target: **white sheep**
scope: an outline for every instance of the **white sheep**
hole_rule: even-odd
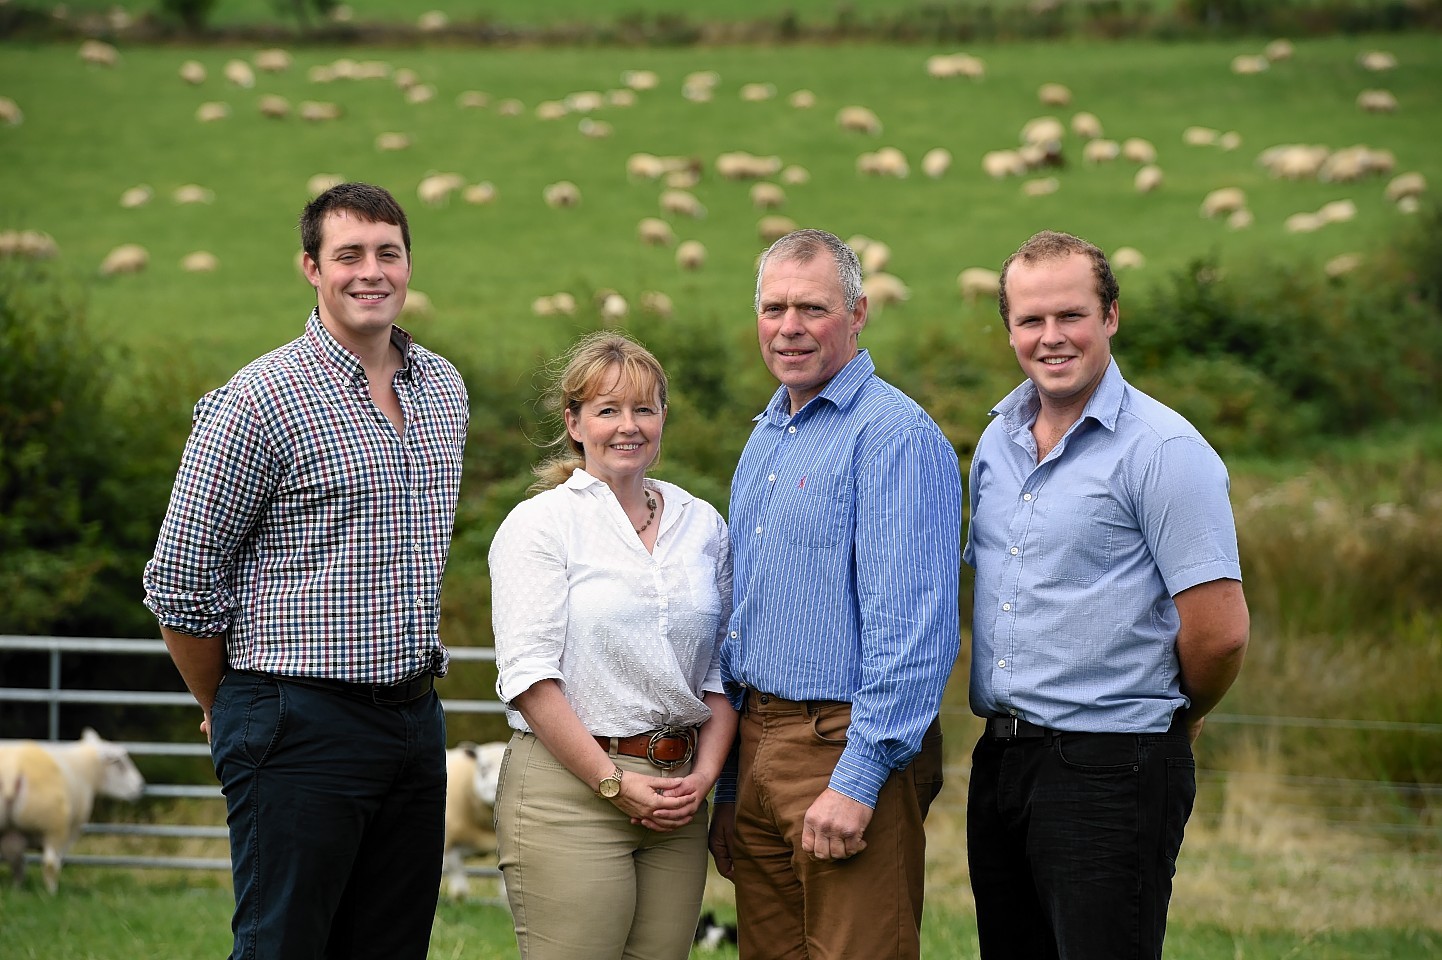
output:
[[[393,72],[392,79],[395,86],[403,90],[412,88],[420,84],[421,80],[419,74],[414,69],[408,68],[401,68]],[[338,71],[337,76],[341,75]]]
[[[429,295],[413,287],[408,287],[400,313],[402,317],[421,318],[428,318],[434,315],[433,302]]]
[[[1235,210],[1228,215],[1226,223],[1229,229],[1236,230],[1246,229],[1254,224],[1254,216],[1250,210],[1245,207]]]
[[[781,172],[780,177],[783,184],[789,186],[802,185],[809,182],[811,178],[810,172],[806,168],[795,164],[786,166]]]
[[[1010,176],[1020,176],[1026,172],[1026,165],[1020,154],[1014,150],[994,150],[984,154],[982,158],[982,168],[987,175],[994,179],[1001,179]]]
[[[290,102],[283,96],[276,94],[268,94],[261,97],[258,103],[258,109],[262,116],[271,119],[284,119],[288,117],[291,111]]]
[[[889,245],[881,241],[868,240],[857,251],[858,257],[863,270],[867,274],[879,273],[885,271],[890,264],[891,252]]]
[[[638,101],[635,91],[628,88],[607,90],[605,94],[605,105],[610,107],[627,108],[635,106]]]
[[[445,12],[437,10],[423,12],[417,19],[417,29],[423,32],[434,33],[444,31],[450,24],[449,16]]]
[[[1200,215],[1205,218],[1211,219],[1243,209],[1246,205],[1245,192],[1239,187],[1225,187],[1213,190],[1205,196],[1200,208]]]
[[[1116,140],[1103,138],[1089,140],[1083,147],[1082,152],[1083,161],[1090,164],[1098,164],[1116,160],[1120,155],[1120,145]]]
[[[640,299],[640,308],[643,313],[665,320],[672,318],[674,311],[674,306],[670,297],[662,291],[649,290],[641,292]]]
[[[646,217],[639,221],[637,229],[638,238],[643,245],[669,247],[675,245],[676,237],[672,228],[668,222],[660,218],[652,217]]]
[[[1353,252],[1338,255],[1328,260],[1324,266],[1324,272],[1330,278],[1338,278],[1357,269],[1364,261],[1361,254]]]
[[[548,100],[538,103],[534,110],[536,118],[543,121],[551,121],[560,119],[565,117],[569,111],[563,102],[556,100]]]
[[[949,55],[937,55],[927,58],[926,67],[928,75],[934,78],[941,79],[961,78],[975,80],[984,79],[986,70],[984,61],[972,55],[963,52]]]
[[[861,133],[873,136],[879,136],[882,131],[882,123],[873,111],[863,106],[855,105],[850,105],[842,108],[838,113],[836,119],[839,126],[844,130]]]
[[[498,116],[507,117],[517,117],[522,115],[525,111],[524,102],[516,98],[505,98],[497,103],[496,108],[496,112]]]
[[[1065,135],[1065,127],[1057,118],[1050,116],[1042,116],[1031,119],[1024,124],[1019,136],[1020,143],[1032,145],[1046,144],[1061,141]]]
[[[1242,144],[1242,137],[1238,131],[1233,130],[1222,133],[1217,140],[1217,146],[1222,150],[1228,152],[1236,150]]]
[[[1358,211],[1355,202],[1349,199],[1342,199],[1329,202],[1323,205],[1317,212],[1317,216],[1327,223],[1336,223],[1347,222],[1355,219]]]
[[[1149,164],[1140,168],[1134,176],[1134,189],[1140,193],[1149,193],[1154,191],[1162,185],[1164,178],[1161,168],[1154,164]]]
[[[59,254],[58,245],[49,234],[33,230],[0,230],[0,259],[15,257],[31,260],[51,260]]]
[[[208,204],[214,202],[214,192],[202,186],[195,184],[185,184],[175,189],[172,194],[172,198],[175,203],[184,205],[193,204]]]
[[[1022,185],[1022,193],[1028,197],[1037,197],[1049,195],[1058,192],[1061,182],[1055,177],[1044,177],[1042,178],[1035,178],[1025,181]]]
[[[1302,212],[1288,216],[1284,222],[1284,229],[1290,233],[1309,233],[1314,232],[1327,225],[1327,221],[1317,213]]]
[[[1357,59],[1358,64],[1364,69],[1373,72],[1381,72],[1395,69],[1397,65],[1397,58],[1389,52],[1373,50],[1360,53]]]
[[[256,81],[254,71],[247,62],[237,59],[233,59],[224,64],[223,75],[230,84],[246,89],[254,88]]]
[[[306,190],[309,196],[314,197],[346,181],[342,175],[330,173],[318,173],[307,179]]]
[[[638,91],[644,91],[654,89],[659,85],[659,76],[652,70],[627,70],[621,74],[621,82],[628,88]]]
[[[740,99],[746,102],[762,102],[775,98],[777,91],[775,85],[771,83],[746,83],[740,89]]]
[[[1422,173],[1414,171],[1401,174],[1393,178],[1387,185],[1384,191],[1385,198],[1390,202],[1398,203],[1410,198],[1420,198],[1427,190],[1426,180]]]
[[[297,108],[297,112],[301,119],[313,123],[331,121],[339,119],[342,114],[340,106],[334,102],[305,100],[301,102]]]
[[[1077,137],[1088,140],[1095,140],[1103,137],[1103,128],[1099,119],[1095,114],[1088,112],[1078,112],[1071,117],[1070,126],[1072,131]]]
[[[1000,280],[998,271],[980,267],[971,267],[963,269],[959,274],[957,280],[959,291],[964,301],[972,305],[982,298],[994,299],[998,297]]]
[[[731,151],[718,156],[715,162],[715,168],[718,175],[728,180],[761,179],[776,175],[782,168],[782,159],[776,155],[758,156],[742,151]]]
[[[676,189],[669,189],[662,192],[659,200],[660,208],[664,213],[696,219],[704,218],[706,214],[705,208],[694,195],[684,190]]]
[[[142,272],[148,264],[149,256],[148,251],[143,246],[136,244],[124,244],[114,248],[105,256],[100,267],[101,275],[108,276]]]
[[[761,209],[777,209],[783,206],[786,201],[785,191],[779,185],[766,181],[760,181],[753,184],[749,192],[750,199],[754,207]]]
[[[81,45],[78,52],[78,56],[82,62],[96,66],[113,67],[117,65],[119,58],[118,50],[110,44],[94,39],[87,39]]]
[[[481,109],[490,105],[490,95],[484,92],[475,90],[467,90],[457,95],[456,103],[459,108],[466,109]]]
[[[394,152],[409,149],[412,144],[412,139],[408,134],[393,131],[378,134],[375,140],[375,149],[380,152]]]
[[[461,900],[470,891],[463,860],[469,854],[493,852],[496,848],[493,811],[501,766],[507,745],[499,742],[479,744],[464,742],[448,750],[446,755],[447,783],[443,853],[443,869],[448,897]]]
[[[451,172],[447,173],[430,173],[421,180],[417,187],[417,196],[424,203],[430,206],[441,206],[447,203],[452,193],[461,190],[465,187],[465,178],[458,173]]]
[[[926,152],[921,161],[921,169],[926,176],[932,179],[939,179],[946,173],[953,161],[953,157],[950,151],[942,147],[937,147]]]
[[[154,196],[154,189],[145,183],[127,189],[121,194],[120,204],[123,208],[130,209],[141,207],[148,203]]]
[[[759,220],[757,226],[758,235],[762,242],[769,245],[798,229],[797,223],[789,217],[778,215],[768,215]]]
[[[610,137],[614,131],[612,125],[606,121],[594,119],[590,117],[583,117],[578,124],[578,130],[584,136],[591,139],[604,139]]]
[[[0,122],[6,125],[17,126],[23,122],[24,115],[22,110],[14,100],[8,97],[0,96]]]
[[[571,181],[563,180],[548,184],[543,190],[543,200],[550,207],[554,209],[574,208],[581,204],[581,193],[578,186]]]
[[[178,72],[181,79],[186,83],[192,85],[199,85],[205,82],[207,75],[206,69],[200,62],[193,60],[186,60],[180,67]]]
[[[701,269],[705,264],[707,252],[704,244],[696,240],[685,240],[678,245],[675,256],[677,265],[681,270],[694,271]]]
[[[625,318],[629,312],[629,305],[623,296],[615,292],[609,292],[601,299],[600,310],[601,317],[608,322],[617,322]]]
[[[1392,113],[1396,111],[1398,105],[1395,95],[1384,89],[1368,89],[1359,93],[1356,99],[1357,106],[1365,112],[1374,113]]]
[[[290,69],[292,65],[292,57],[286,50],[278,48],[269,48],[257,52],[253,58],[254,66],[260,71],[270,73],[281,73]]]
[[[1141,165],[1154,164],[1157,160],[1157,151],[1155,145],[1143,138],[1134,137],[1125,139],[1121,146],[1121,156],[1124,160]]]
[[[1138,269],[1144,267],[1146,262],[1144,255],[1134,247],[1125,246],[1116,250],[1110,259],[1111,266],[1116,270],[1129,269]]]
[[[14,882],[18,885],[23,878],[26,848],[41,849],[45,889],[56,894],[62,860],[91,814],[96,793],[132,802],[144,792],[144,780],[122,746],[105,741],[92,729],[86,728],[77,742],[45,745],[34,741],[16,741],[0,744],[0,851],[10,865]]]
[[[190,253],[184,256],[180,262],[182,270],[193,273],[208,273],[213,272],[219,268],[219,259],[212,253],[203,250]]]
[[[1273,63],[1290,60],[1294,54],[1294,46],[1290,41],[1284,38],[1279,38],[1269,42],[1264,49],[1263,56]]]
[[[228,118],[232,112],[228,103],[216,101],[208,101],[200,104],[196,110],[195,117],[198,122],[207,123],[219,121]]]
[[[1183,142],[1188,145],[1195,146],[1211,146],[1216,144],[1220,136],[1220,131],[1206,127],[1193,125],[1186,128],[1183,132]]]
[[[874,273],[864,279],[862,285],[863,294],[871,306],[880,307],[902,303],[910,298],[910,290],[900,278],[888,273]]]
[[[462,198],[466,203],[474,205],[486,205],[494,202],[497,196],[497,189],[491,181],[482,181],[478,183],[466,186],[462,192]]]
[[[1072,94],[1068,87],[1059,83],[1049,82],[1043,84],[1039,87],[1037,95],[1040,103],[1047,106],[1055,106],[1062,107],[1070,105]]]
[[[816,95],[811,91],[807,89],[799,89],[790,94],[787,99],[788,104],[795,109],[812,109],[816,104]]]
[[[1254,75],[1264,72],[1270,68],[1270,62],[1266,56],[1245,54],[1235,56],[1230,63],[1230,68],[1233,73],[1239,75]]]
[[[412,105],[424,103],[434,100],[437,95],[437,90],[435,86],[430,84],[418,84],[405,90],[404,97],[405,102]]]

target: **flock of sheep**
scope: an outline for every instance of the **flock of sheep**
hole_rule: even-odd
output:
[[[1142,194],[1163,189],[1167,178],[1155,144],[1143,138],[1108,136],[1102,118],[1087,110],[1072,110],[1073,93],[1063,84],[1048,81],[1036,89],[1037,103],[1049,112],[1021,123],[1017,145],[985,151],[968,165],[942,146],[926,151],[915,164],[923,177],[964,176],[967,166],[994,180],[1017,179],[1025,196],[1046,196],[1063,188],[1061,173],[1072,153],[1085,165],[1128,164],[1136,167],[1131,186]],[[673,249],[679,271],[704,270],[709,252],[698,238],[684,236],[689,224],[708,215],[693,189],[705,178],[749,183],[747,198],[757,212],[756,239],[762,245],[798,226],[785,212],[789,190],[806,188],[811,172],[778,156],[729,151],[710,159],[637,153],[627,158],[624,173],[629,183],[659,187],[657,216],[644,217],[635,227],[636,243]],[[1384,147],[1358,144],[1335,149],[1321,144],[1280,144],[1261,149],[1255,160],[1275,178],[1351,185],[1386,177],[1381,193],[1402,211],[1415,210],[1428,186],[1420,172],[1397,172],[1395,155]],[[454,96],[457,110],[491,109],[503,117],[531,113],[541,121],[574,122],[582,137],[611,137],[615,123],[597,115],[634,106],[644,97],[661,96],[662,79],[652,70],[627,70],[613,89],[574,92],[526,107],[521,101],[469,89]],[[219,81],[228,97],[254,96],[254,108],[267,117],[326,123],[340,121],[347,112],[337,100],[316,98],[293,104],[276,93],[259,93],[260,76],[295,70],[294,58],[286,50],[268,49],[224,64]],[[836,111],[835,124],[872,148],[859,150],[854,166],[858,177],[905,178],[912,174],[913,160],[897,147],[878,143],[885,129],[879,114],[869,107],[852,103]],[[389,82],[411,103],[431,102],[441,94],[414,70],[379,61],[344,58],[307,68],[307,80],[317,89],[342,81]],[[458,173],[430,172],[418,180],[414,194],[423,205],[443,206],[455,199],[478,206],[501,202],[502,189],[490,180],[472,182]],[[851,240],[864,261],[868,294],[878,306],[908,299],[909,286],[890,270],[890,248],[882,242],[856,236]],[[1231,229],[1246,229],[1256,222],[1241,186],[1217,189],[1200,200],[1200,216],[1225,219]],[[930,56],[923,65],[927,75],[941,82],[982,82],[987,76],[986,62],[970,53]],[[0,231],[0,256],[42,258],[59,254],[53,239],[38,230]],[[1292,232],[1312,231],[1356,216],[1356,202],[1345,198],[1289,217],[1283,227]],[[1243,75],[1281,68],[1296,54],[1291,42],[1276,39],[1259,54],[1234,57],[1229,69]],[[147,270],[151,256],[141,243],[119,243],[99,264],[100,273],[111,276]],[[1180,132],[1183,147],[1231,152],[1243,147],[1238,132],[1191,126]],[[717,72],[697,69],[680,79],[680,94],[689,101],[704,102],[718,96],[723,84]],[[967,301],[995,295],[995,272],[970,266],[957,275],[957,290]],[[574,209],[584,203],[583,188],[571,180],[558,180],[544,187],[539,200],[554,209]],[[531,308],[536,315],[569,314],[580,308],[576,294],[563,291],[535,295]],[[114,46],[93,39],[80,46],[79,58],[97,68],[115,68],[122,60]],[[593,305],[608,321],[625,317],[632,307],[617,290],[596,291]],[[187,60],[177,66],[178,81],[211,90],[216,81],[199,61]],[[1396,111],[1396,97],[1382,88],[1360,91],[1356,106],[1365,111]],[[196,123],[222,123],[233,113],[230,101],[212,98],[196,108]],[[1356,60],[1363,69],[1380,75],[1396,67],[1396,58],[1386,51],[1366,50]],[[195,183],[171,190],[171,200],[181,204],[213,202],[213,191]],[[413,147],[410,133],[390,130],[374,137],[376,151],[404,151]],[[198,249],[183,257],[180,268],[199,273],[222,268],[218,258]],[[664,317],[672,311],[671,297],[652,289],[638,298],[641,310]],[[775,84],[753,82],[739,86],[741,100],[760,102],[779,97]],[[126,190],[118,200],[126,208],[151,203],[157,193],[144,183]],[[1115,266],[1122,269],[1144,266],[1146,256],[1132,247],[1112,251]],[[785,96],[786,105],[798,112],[816,109],[818,98],[803,88]],[[24,120],[20,104],[0,96],[0,123],[19,124]],[[313,194],[342,179],[336,173],[312,175],[305,186]],[[1356,255],[1335,258],[1325,269],[1335,275],[1356,266]],[[430,309],[430,298],[415,290],[407,309],[421,314]]]

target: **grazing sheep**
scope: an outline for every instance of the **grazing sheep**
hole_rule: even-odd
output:
[[[131,801],[137,800],[144,791],[144,780],[122,746],[103,740],[93,729],[86,728],[78,741],[60,744],[17,741],[0,744],[0,848],[10,865],[14,883],[19,886],[25,869],[24,852],[29,847],[42,850],[42,872],[45,889],[52,895],[57,892],[62,859],[91,815],[95,794]]]
[[[638,238],[643,245],[671,247],[676,243],[676,237],[672,228],[668,222],[662,219],[653,217],[647,217],[639,221],[637,230]]]
[[[112,249],[105,257],[100,266],[100,273],[105,276],[114,276],[124,274],[139,273],[147,267],[149,259],[148,251],[143,246],[136,244],[123,244]]]
[[[759,220],[757,226],[758,235],[762,242],[769,246],[777,240],[798,229],[796,222],[788,217],[780,215],[768,215]]]
[[[681,270],[694,271],[701,269],[705,264],[707,252],[704,244],[696,240],[687,240],[678,245],[675,256],[677,265]]]
[[[0,123],[12,126],[20,125],[24,118],[23,112],[14,100],[8,97],[0,96]]]
[[[1396,111],[1398,105],[1395,96],[1389,91],[1382,89],[1371,89],[1360,92],[1356,99],[1357,106],[1367,113],[1392,113]]]
[[[1324,272],[1330,278],[1336,279],[1357,269],[1364,262],[1361,254],[1353,252],[1341,254],[1328,260],[1324,266]]]
[[[600,308],[600,313],[603,319],[609,322],[616,322],[625,318],[629,312],[629,306],[626,300],[619,293],[609,292],[601,299]]]
[[[1154,164],[1157,160],[1157,152],[1155,146],[1149,141],[1143,138],[1133,137],[1125,140],[1121,146],[1121,155],[1124,160],[1141,165]]]
[[[1290,233],[1310,233],[1316,231],[1327,225],[1327,220],[1315,213],[1303,212],[1289,216],[1284,222],[1284,229]]]
[[[1219,136],[1217,140],[1217,146],[1222,150],[1228,152],[1234,151],[1241,145],[1242,141],[1240,133],[1236,131],[1227,131]]]
[[[401,316],[416,318],[428,318],[434,316],[434,308],[431,298],[425,293],[410,286],[406,292],[405,299],[400,312]]]
[[[82,62],[96,66],[113,67],[118,64],[119,56],[117,49],[112,45],[99,40],[87,39],[81,45],[78,52],[78,57]]]
[[[778,156],[758,156],[742,151],[732,151],[718,155],[714,166],[718,175],[728,180],[759,179],[773,176],[782,169],[782,159]]]
[[[777,90],[774,84],[768,83],[747,83],[742,86],[739,93],[740,99],[746,102],[762,102],[775,98]]]
[[[844,130],[860,133],[872,136],[879,136],[882,131],[882,125],[876,114],[871,110],[863,106],[851,105],[842,108],[838,113],[836,119],[837,124]]]
[[[179,263],[183,271],[194,273],[211,273],[219,268],[219,260],[215,255],[207,251],[195,251],[184,256]]]
[[[689,191],[696,187],[700,182],[700,172],[698,168],[689,167],[684,169],[673,170],[665,174],[663,181],[664,186],[670,189]]]
[[[1087,140],[1095,140],[1103,137],[1103,126],[1095,114],[1088,112],[1078,112],[1071,117],[1070,126],[1073,134],[1080,138]]]
[[[186,83],[194,86],[204,83],[207,78],[207,71],[202,64],[194,60],[188,60],[183,62],[178,71],[181,79]]]
[[[120,204],[123,208],[130,209],[141,207],[148,203],[154,197],[154,189],[148,185],[142,184],[125,190],[121,195]]]
[[[258,109],[262,116],[272,119],[284,119],[288,117],[291,110],[290,102],[284,97],[276,94],[268,94],[261,97],[258,104]]]
[[[613,89],[607,91],[605,95],[605,102],[607,106],[622,108],[634,107],[638,101],[635,91],[628,89]]]
[[[578,124],[578,130],[584,136],[590,139],[604,139],[613,135],[613,126],[608,122],[587,117],[583,117]]]
[[[1211,146],[1216,144],[1221,132],[1211,128],[1199,126],[1189,126],[1183,132],[1183,142],[1188,145],[1195,146]]]
[[[1265,47],[1263,54],[1268,60],[1274,63],[1289,60],[1294,56],[1294,46],[1290,41],[1284,38],[1279,38],[1269,42]]]
[[[173,201],[178,204],[208,204],[214,202],[214,192],[197,184],[185,184],[175,189],[172,194]]]
[[[1387,184],[1384,193],[1386,199],[1394,203],[1399,203],[1410,198],[1419,198],[1427,191],[1427,183],[1422,173],[1416,171],[1401,174],[1395,177]]]
[[[937,147],[928,151],[923,157],[921,163],[922,172],[931,179],[939,179],[946,173],[953,161],[953,157],[950,151],[941,147]]]
[[[496,109],[497,115],[504,117],[514,117],[521,116],[525,111],[524,103],[520,100],[515,98],[506,98],[497,103]]]
[[[857,157],[856,168],[859,174],[875,176],[887,176],[901,179],[909,176],[909,166],[903,153],[896,147],[884,147],[877,151],[863,153]]]
[[[1213,190],[1206,195],[1200,207],[1200,215],[1205,218],[1211,219],[1243,209],[1246,205],[1245,192],[1239,187],[1225,187]]]
[[[979,267],[964,268],[959,274],[957,282],[959,291],[964,301],[969,304],[973,304],[982,298],[996,299],[999,293],[999,272],[990,269]]]
[[[1020,144],[1039,145],[1054,142],[1059,142],[1065,137],[1065,127],[1057,118],[1050,116],[1042,116],[1031,119],[1024,124],[1019,136]]]
[[[387,152],[394,152],[409,149],[412,144],[412,139],[408,134],[397,132],[384,132],[376,136],[375,143],[376,151]]]
[[[1059,189],[1060,183],[1058,179],[1054,177],[1028,179],[1022,185],[1022,193],[1028,197],[1039,197],[1055,193]]]
[[[474,205],[486,205],[494,202],[497,196],[497,189],[491,181],[483,181],[478,183],[466,186],[462,192],[462,198],[466,203]]]
[[[289,70],[292,65],[292,57],[286,50],[278,48],[271,48],[259,51],[253,57],[255,68],[263,72],[272,73],[281,73]]]
[[[883,307],[904,302],[910,298],[910,290],[900,278],[888,273],[878,272],[864,278],[862,284],[862,292],[872,307]]]
[[[1068,87],[1059,83],[1049,82],[1043,84],[1039,87],[1037,95],[1040,103],[1046,106],[1064,107],[1070,105],[1072,98],[1072,94]]]
[[[230,107],[226,102],[208,101],[200,104],[197,108],[195,115],[196,120],[203,123],[216,122],[228,118],[232,112]]]
[[[493,810],[506,744],[498,742],[480,744],[464,742],[446,751],[447,782],[443,852],[443,873],[448,897],[461,900],[470,891],[463,860],[467,854],[493,852],[496,847]]]
[[[322,173],[313,175],[307,180],[306,191],[312,198],[342,183],[346,182],[345,178],[337,174]]]
[[[787,99],[788,105],[796,109],[812,109],[816,104],[816,96],[812,91],[805,89],[799,89],[790,94]]]
[[[543,190],[543,201],[553,209],[573,208],[581,204],[581,194],[578,187],[572,182],[563,180],[547,185]]]
[[[427,84],[419,84],[405,90],[404,99],[408,104],[414,105],[428,102],[435,99],[437,91],[433,85]]]
[[[780,178],[783,184],[789,186],[808,184],[811,178],[809,171],[802,166],[793,164],[786,167],[781,171]]]
[[[1245,229],[1253,225],[1254,220],[1254,216],[1250,210],[1246,208],[1241,208],[1230,213],[1227,218],[1227,225],[1229,229],[1236,230]]]
[[[403,90],[408,90],[420,84],[421,80],[419,74],[414,69],[408,68],[402,68],[395,71],[392,76],[392,80],[395,86]]]
[[[449,17],[444,11],[433,10],[422,13],[417,20],[417,28],[422,32],[434,33],[443,31],[450,25]]]
[[[776,184],[766,181],[761,181],[752,185],[749,192],[750,199],[754,207],[761,209],[778,209],[786,203],[786,196],[784,190]]]
[[[663,213],[695,219],[705,218],[706,209],[693,194],[681,189],[669,189],[662,192],[659,201],[660,207]]]
[[[643,291],[640,297],[640,308],[643,313],[665,320],[669,319],[673,316],[674,308],[671,298],[665,292],[650,290],[652,291]]]
[[[643,91],[655,89],[659,84],[659,76],[652,70],[629,70],[622,73],[621,80],[624,86],[637,91]]]
[[[224,65],[223,75],[227,82],[235,86],[247,89],[254,88],[256,81],[254,71],[247,62],[237,59],[231,59]]]
[[[300,103],[297,109],[298,114],[302,120],[314,123],[331,121],[339,119],[343,113],[340,106],[334,102],[316,101],[307,100]]]
[[[870,240],[863,244],[857,252],[860,263],[864,272],[868,274],[884,272],[890,264],[891,250],[888,244],[880,241]]]
[[[633,181],[638,179],[651,180],[659,180],[666,171],[661,158],[649,153],[635,153],[629,156],[626,163],[626,172],[628,179]]]
[[[1361,53],[1356,60],[1363,69],[1373,72],[1380,72],[1396,69],[1397,63],[1396,56],[1388,52],[1372,50]]]
[[[475,90],[462,91],[457,97],[455,102],[460,109],[481,109],[490,105],[490,95],[484,92]]]
[[[557,312],[553,297],[548,295],[538,297],[533,300],[531,304],[531,310],[533,314],[538,317],[546,317],[555,315]]]
[[[1097,164],[1114,161],[1120,156],[1120,144],[1115,140],[1103,138],[1089,140],[1083,147],[1082,154],[1084,163]]]
[[[464,188],[465,180],[459,173],[431,173],[424,177],[417,186],[417,197],[428,206],[442,206],[448,202],[451,194]]]
[[[1019,153],[1014,150],[994,150],[984,154],[982,158],[982,166],[985,173],[993,179],[1000,179],[1010,176],[1022,176],[1026,171],[1026,165]]]
[[[1317,211],[1317,215],[1327,223],[1334,223],[1347,222],[1355,219],[1357,212],[1356,204],[1351,199],[1344,199],[1329,202],[1325,204]]]
[[[1138,269],[1144,267],[1146,262],[1144,255],[1134,247],[1126,246],[1116,250],[1110,259],[1110,263],[1113,268],[1118,270],[1125,269]]]
[[[947,55],[937,55],[927,58],[926,69],[929,76],[938,79],[962,78],[976,80],[983,79],[985,75],[985,63],[977,57],[964,53]]]
[[[36,261],[52,259],[59,255],[58,246],[51,236],[43,232],[32,230],[0,230],[0,258],[17,258]]]
[[[1149,193],[1154,191],[1162,185],[1164,178],[1161,168],[1152,163],[1140,168],[1134,176],[1134,189],[1140,193]]]
[[[1238,55],[1231,60],[1230,67],[1232,73],[1239,75],[1254,75],[1267,71],[1270,66],[1270,61],[1263,55]]]

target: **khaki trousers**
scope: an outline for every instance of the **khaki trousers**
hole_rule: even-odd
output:
[[[751,691],[742,717],[734,853],[740,956],[745,960],[840,960],[846,958],[914,960],[920,956],[920,929],[924,896],[925,814],[943,784],[940,722],[933,722],[913,763],[888,777],[863,837],[868,846],[848,861],[813,862],[801,847],[804,813],[827,785],[845,745],[851,704],[826,701],[801,703]]]
[[[533,734],[516,733],[511,739],[502,767],[495,809],[499,857],[522,960],[685,960],[693,942],[706,881],[708,808],[704,803],[690,825],[666,834],[631,824],[628,817],[565,769]],[[621,770],[659,776],[663,773],[644,759],[621,756],[614,759]],[[685,775],[690,767],[677,767],[673,775]]]

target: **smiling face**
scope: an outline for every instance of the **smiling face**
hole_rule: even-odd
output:
[[[306,278],[317,289],[320,318],[338,342],[354,347],[390,337],[390,330],[405,301],[411,267],[400,226],[362,219],[353,210],[335,209],[323,219],[318,257],[302,256]]]
[[[615,488],[628,481],[637,481],[653,463],[659,453],[666,413],[658,389],[653,387],[646,396],[624,377],[619,364],[612,364],[600,377],[601,388],[592,396],[564,413],[566,429],[570,437],[581,446],[585,471]]]
[[[849,311],[836,265],[829,252],[820,252],[804,262],[793,259],[766,263],[758,291],[758,338],[767,369],[788,389],[792,414],[804,407],[858,353],[857,338],[867,319],[867,302],[863,296]]]
[[[1037,386],[1043,407],[1052,410],[1081,409],[1095,390],[1110,363],[1110,339],[1118,328],[1119,312],[1115,300],[1104,312],[1092,263],[1084,254],[1074,253],[1062,259],[1012,262],[1006,274],[1009,339],[1023,373]]]

